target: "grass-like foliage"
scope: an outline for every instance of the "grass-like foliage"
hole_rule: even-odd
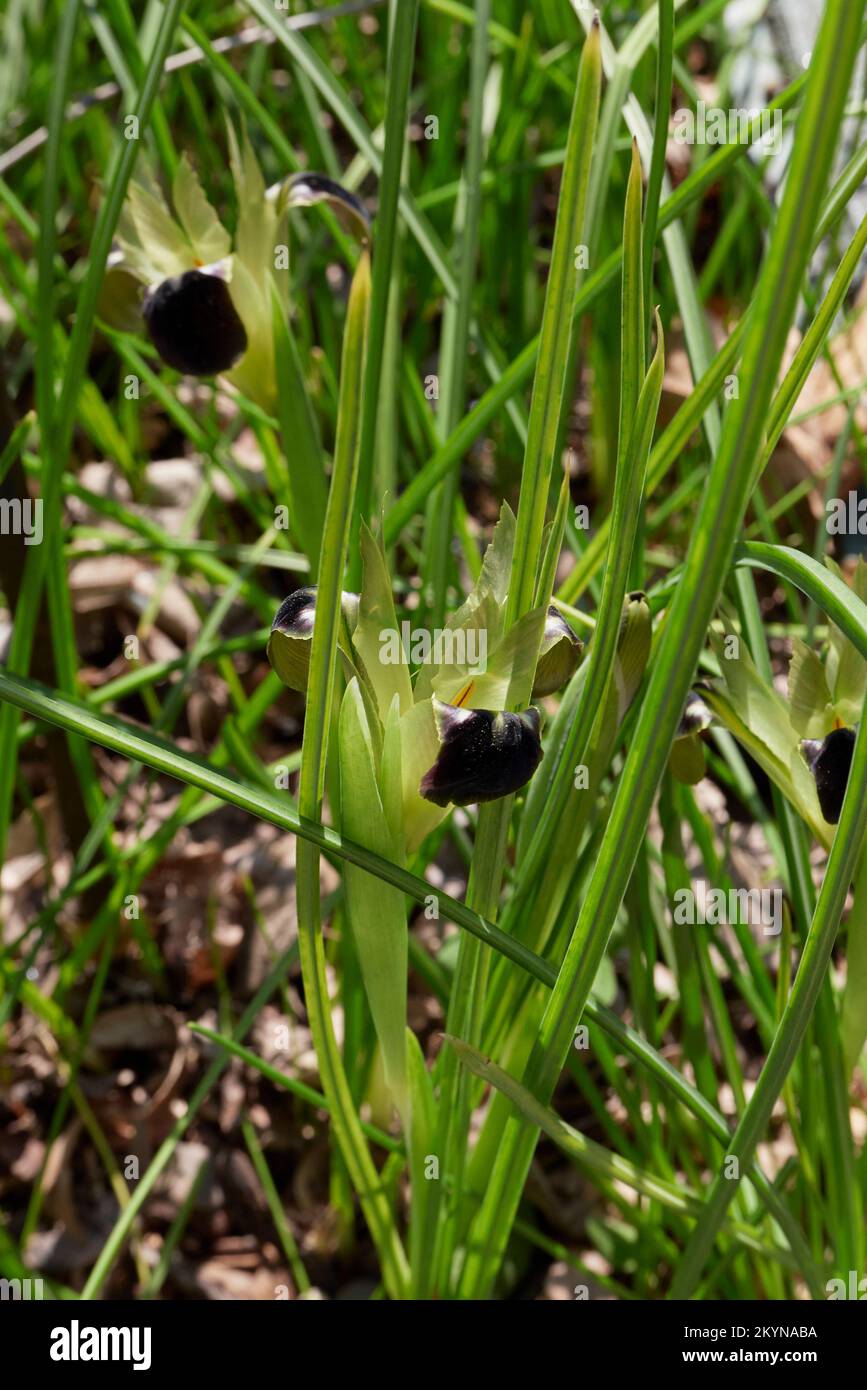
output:
[[[43,1273],[53,1297],[184,1297],[201,1243],[199,1185],[243,1156],[257,1197],[259,1283],[302,1298],[374,1271],[370,1295],[397,1300],[553,1297],[555,1261],[582,1293],[623,1298],[820,1299],[864,1276],[867,1187],[867,581],[856,492],[865,466],[863,289],[867,222],[854,215],[867,164],[852,76],[865,41],[864,0],[826,0],[810,55],[725,140],[674,140],[684,118],[738,107],[737,74],[752,33],[733,35],[718,0],[609,3],[419,0],[330,6],[46,1],[0,17],[0,588],[5,616],[0,684],[1,1108],[28,1143],[0,1198],[0,1276]],[[108,1216],[65,1266],[48,1258],[48,1234],[77,1205],[57,1177],[70,1153],[72,1192]],[[200,940],[166,923],[199,894]],[[158,1016],[175,1033],[166,1077],[157,1076]],[[178,1174],[197,1142],[208,1155],[180,1197]],[[199,841],[214,855],[208,883],[195,863]]]

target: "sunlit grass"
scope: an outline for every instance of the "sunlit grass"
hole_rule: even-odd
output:
[[[118,1209],[110,1237],[72,1294],[93,1299],[123,1281],[140,1297],[171,1296],[171,1262],[192,1213],[179,1208],[154,1271],[143,1263],[140,1235],[154,1189],[231,1058],[240,1058],[279,1105],[282,1087],[328,1120],[328,1184],[345,1254],[372,1246],[382,1290],[391,1299],[510,1297],[528,1275],[527,1247],[552,1240],[527,1180],[541,1136],[581,1173],[595,1216],[568,1256],[605,1258],[601,1286],[622,1297],[823,1298],[830,1278],[863,1268],[867,1166],[849,1113],[863,1114],[867,938],[867,739],[862,726],[827,820],[800,750],[802,732],[860,725],[867,691],[867,606],[861,577],[849,584],[803,536],[802,487],[773,492],[773,453],[818,362],[828,359],[864,260],[867,220],[845,237],[843,215],[867,171],[867,147],[841,135],[851,73],[863,38],[864,0],[828,0],[810,63],[773,100],[792,134],[783,193],[772,202],[743,144],[702,150],[672,191],[665,161],[669,109],[695,97],[686,59],[697,35],[722,72],[727,50],[717,4],[647,3],[629,24],[616,8],[554,7],[405,0],[297,22],[264,0],[218,11],[197,3],[89,8],[74,0],[15,32],[31,53],[30,75],[11,70],[0,114],[9,146],[49,96],[46,133],[0,163],[0,287],[10,420],[0,439],[3,496],[40,495],[43,543],[12,546],[0,580],[14,625],[0,680],[0,847],[34,810],[34,766],[48,755],[72,873],[0,953],[0,1025],[33,1014],[54,1039],[62,1085],[50,1095],[48,1147],[75,1111]],[[242,1009],[229,972],[214,972],[218,1029],[183,1020],[212,1050],[181,1116],[129,1191],[81,1081],[120,948],[121,914],[186,829],[227,804],[297,837],[298,934]],[[82,651],[69,567],[91,553],[132,557],[162,586],[179,579],[199,628],[177,659],[137,654],[98,684]],[[699,878],[729,887],[730,807],[746,807],[787,910],[779,939],[751,924],[673,927],[671,895]],[[205,335],[233,327],[222,376],[186,377],[166,335],[106,290],[113,244],[135,271],[148,252],[147,291],[183,272],[216,308]],[[249,1034],[298,966],[320,1077],[314,1088],[258,1055]],[[377,666],[381,627],[484,629],[489,668]],[[152,437],[202,470],[176,535],[151,518],[146,501]],[[241,1135],[297,1293],[310,1288],[305,1258],[258,1131],[245,1117]],[[13,1276],[45,1219],[46,1168],[4,1216],[0,1271]],[[189,753],[191,696],[205,679],[221,689],[221,714],[203,757]],[[314,586],[284,665],[270,627],[283,595]],[[143,977],[168,994],[159,934],[144,922],[130,935]],[[540,663],[563,630],[548,627],[553,599],[568,622],[559,686],[540,683]],[[693,382],[673,415],[659,404],[674,351],[684,352]],[[695,682],[704,682],[714,726],[691,740],[680,719]],[[79,480],[90,459],[111,460],[129,492],[99,495]],[[756,1155],[780,1122],[797,1161],[780,1175]],[[303,714],[303,735],[274,763],[274,710]],[[438,1021],[426,1037],[408,1031],[407,973]],[[788,673],[795,634],[816,650],[807,695]],[[826,486],[840,479],[848,439],[863,463],[864,443],[854,405]],[[725,300],[727,339],[711,348],[710,290]],[[242,18],[263,26],[258,44],[226,44]],[[179,783],[181,794],[149,834],[146,812]],[[706,774],[728,801],[713,814],[701,788]],[[96,749],[126,760],[114,786]],[[713,194],[714,250],[698,234]],[[321,859],[338,872],[339,887],[322,895]],[[463,902],[440,886],[458,865]],[[198,255],[191,220],[219,266]],[[140,786],[131,833],[117,833]],[[146,643],[156,598],[135,627]],[[76,933],[64,914],[83,903]]]

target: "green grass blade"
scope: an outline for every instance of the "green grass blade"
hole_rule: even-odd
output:
[[[436,424],[441,437],[447,438],[462,417],[466,403],[469,332],[481,217],[481,176],[483,160],[483,115],[488,54],[488,24],[491,0],[478,0],[470,62],[470,95],[466,153],[454,221],[454,249],[458,299],[445,301],[439,366],[440,390]],[[453,538],[453,516],[457,490],[457,477],[453,470],[430,496],[427,507],[424,588],[430,607],[429,626],[443,627],[446,614],[446,593],[450,575]]]
[[[510,1074],[463,1041],[446,1034],[445,1039],[456,1052],[462,1064],[476,1076],[502,1093],[529,1122],[539,1127],[582,1171],[607,1183],[623,1183],[639,1194],[648,1198],[669,1210],[694,1217],[701,1213],[702,1199],[687,1186],[660,1178],[604,1147],[561,1119],[553,1110],[543,1105]],[[736,1240],[794,1269],[798,1268],[797,1260],[783,1248],[764,1244],[748,1227],[729,1226],[727,1233]]]
[[[788,547],[760,542],[743,542],[736,547],[733,562],[737,565],[765,570],[793,583],[821,609],[833,623],[837,625],[857,650],[867,659],[867,607],[846,583],[814,557]]]
[[[281,798],[223,773],[205,760],[186,754],[174,744],[116,718],[95,714],[92,710],[30,680],[0,671],[0,697],[38,719],[80,735],[99,745],[233,805],[269,823],[309,841],[320,850],[352,863],[424,905],[431,895],[438,900],[443,918],[465,928],[544,982],[553,983],[553,969],[483,917],[426,880],[382,858],[312,818],[299,815]]]
[[[643,255],[644,264],[643,275],[645,311],[650,325],[650,308],[653,278],[653,261],[659,212],[659,202],[663,184],[671,102],[674,35],[674,0],[658,0],[658,28],[656,92],[652,154],[648,176],[645,210],[645,229]]]
[[[532,607],[543,540],[555,450],[564,403],[571,338],[577,248],[583,229],[601,79],[598,26],[593,27],[583,49],[572,109],[544,309],[526,445],[505,620],[507,630]],[[448,1287],[454,1263],[454,1250],[462,1198],[470,1097],[466,1078],[450,1055],[446,1055],[441,1086],[439,1144],[447,1203],[438,1207],[434,1266],[436,1285],[441,1292]],[[481,808],[468,890],[468,903],[486,916],[495,917],[499,899],[512,797],[507,797]],[[479,1036],[489,961],[474,939],[462,938],[447,1017],[448,1028],[473,1042]],[[532,674],[518,686],[513,680],[506,696],[509,709],[523,709],[529,701]]]
[[[580,1018],[645,832],[652,804],[710,620],[732,556],[736,534],[748,501],[750,482],[763,441],[766,416],[820,210],[820,199],[831,163],[863,15],[863,3],[829,0],[813,57],[785,192],[758,286],[755,315],[744,342],[743,392],[727,413],[681,580],[672,602],[637,725],[620,778],[611,816],[556,988],[550,999],[523,1082],[540,1100],[547,1101],[568,1049],[576,1021]],[[536,1142],[535,1131],[512,1122],[501,1147],[478,1224],[478,1241],[467,1262],[464,1287],[478,1296],[489,1291]]]
[[[805,333],[775,398],[768,425],[766,449],[762,464],[767,463],[796,403],[827,338],[867,246],[867,215],[862,220],[836,271],[820,307]]]
[[[847,976],[842,1005],[840,1027],[845,1069],[848,1077],[859,1061],[867,1036],[867,856],[862,855],[854,887],[853,903],[848,920],[847,953]]]
[[[38,244],[38,285],[36,387],[37,410],[43,439],[51,438],[56,410],[54,366],[55,322],[54,293],[54,266],[57,239],[56,230],[61,145],[64,121],[64,111],[79,10],[79,0],[70,0],[64,11],[60,28],[48,117],[48,138],[42,184],[41,225]],[[10,670],[23,673],[27,671],[41,600],[46,550],[41,544],[31,550],[19,599],[7,662]],[[14,752],[19,717],[13,707],[7,705],[0,713],[0,862],[5,859],[6,840],[11,816],[16,762]]]
[[[275,290],[272,296],[275,369],[283,450],[285,458],[292,528],[310,561],[311,573],[315,574],[318,568],[320,540],[323,532],[327,495],[322,449],[315,418],[305,385],[299,352],[291,324],[285,318],[283,307]]]
[[[389,34],[385,136],[375,230],[375,250],[370,311],[370,336],[377,349],[367,355],[362,397],[359,465],[354,536],[358,531],[358,521],[371,519],[373,471],[383,356],[380,347],[385,337],[389,296],[393,289],[394,274],[393,263],[406,132],[407,110],[415,49],[415,34],[419,0],[402,0],[400,4],[392,7]]]
[[[369,260],[366,252],[359,261],[351,291],[343,345],[337,439],[319,567],[317,606],[311,650],[298,802],[300,815],[318,818],[322,802],[327,748],[331,729],[342,591],[356,487],[370,288]],[[306,839],[298,847],[297,888],[300,951],[306,1003],[324,1091],[331,1105],[333,1130],[348,1174],[356,1191],[382,1262],[383,1278],[393,1299],[405,1296],[408,1283],[408,1265],[397,1231],[390,1203],[373,1164],[355,1108],[333,1028],[320,920],[319,850]]]
[[[406,1023],[407,995],[407,922],[402,896],[349,864],[345,870],[346,897],[353,939],[376,1032],[381,1048],[386,1081],[406,1132],[410,1129],[407,1087]],[[339,741],[341,784],[341,826],[351,837],[387,858],[398,859],[396,848],[383,803],[387,788],[381,796],[373,740],[358,679],[353,677],[344,694],[339,717]],[[397,724],[387,727],[382,756],[384,782],[387,750],[400,747]]]
[[[865,706],[857,736],[844,803],[809,932],[789,999],[772,1045],[754,1091],[729,1146],[728,1155],[737,1159],[737,1165],[717,1174],[699,1221],[679,1264],[669,1293],[672,1299],[691,1297],[722,1221],[737,1190],[741,1165],[748,1163],[768,1123],[772,1111],[805,1034],[824,979],[850,883],[855,872],[867,828],[867,712]]]
[[[234,1038],[197,1023],[189,1023],[188,1027],[190,1032],[205,1038],[210,1042],[219,1046],[251,1067],[274,1084],[314,1107],[330,1111],[330,1103],[327,1097],[302,1081],[283,1072],[240,1043]],[[376,1144],[388,1150],[400,1150],[400,1142],[377,1127],[362,1120],[361,1127],[366,1137]]]
[[[582,238],[598,109],[601,73],[598,23],[592,27],[583,50],[572,111],[539,344],[521,486],[506,622],[508,628],[531,608],[549,498],[554,457],[563,409],[575,297],[576,249]],[[528,692],[514,692],[519,702],[528,698]]]
[[[552,791],[544,806],[524,859],[523,873],[529,882],[536,877],[570,796],[574,794],[574,772],[578,765],[587,765],[603,737],[599,718],[604,718],[614,675],[614,668],[638,518],[642,503],[646,463],[658,410],[664,371],[664,339],[657,315],[658,340],[655,355],[642,386],[630,433],[621,445],[615,482],[615,491],[603,589],[593,640],[585,660],[588,668],[575,713],[553,780]],[[643,344],[643,318],[631,315],[632,330]],[[640,197],[640,166],[633,164],[633,195]],[[632,272],[640,278],[640,238],[638,254],[631,258]],[[624,293],[629,262],[627,258],[624,262]],[[630,216],[638,215],[634,196]],[[641,283],[638,278],[628,282],[632,286]]]

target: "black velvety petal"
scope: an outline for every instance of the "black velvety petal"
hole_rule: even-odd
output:
[[[308,683],[311,643],[315,619],[316,589],[312,587],[304,587],[293,592],[281,604],[274,618],[267,648],[268,658],[274,670],[284,684],[293,690],[304,692]]]
[[[287,597],[279,607],[272,624],[272,631],[279,631],[290,636],[309,636],[312,631],[315,611],[316,587],[304,587],[295,591]]]
[[[822,741],[804,740],[800,746],[814,776],[818,798],[824,819],[830,824],[838,824],[852,761],[856,732],[854,728],[840,728],[831,731]]]
[[[267,648],[269,661],[282,682],[290,688],[303,693],[307,689],[313,631],[315,622],[317,591],[315,587],[303,587],[290,594],[280,606],[273,621]],[[341,596],[341,617],[351,633],[355,628],[360,600],[358,595],[344,590]],[[338,644],[343,649],[340,638]]]
[[[272,624],[272,632],[279,632],[289,637],[309,638],[312,634],[314,624],[317,592],[316,586],[298,588],[281,603]],[[354,630],[357,620],[359,601],[359,596],[349,591],[341,591],[341,608],[345,621],[349,624],[350,630]]]
[[[518,790],[529,781],[542,757],[538,711],[532,707],[521,714],[463,709],[433,701],[441,746],[437,760],[422,779],[419,789],[421,796],[439,806],[475,804],[495,800]]]
[[[143,302],[143,314],[150,337],[161,357],[168,365],[183,373],[196,376],[208,376],[229,370],[247,350],[247,334],[234,306],[226,280],[219,273],[191,270],[164,281],[148,292]]]
[[[370,230],[371,218],[365,206],[357,196],[324,174],[313,172],[300,172],[290,177],[287,181],[289,207],[307,207],[323,202],[328,203],[336,213],[340,222],[352,232],[366,238]]]

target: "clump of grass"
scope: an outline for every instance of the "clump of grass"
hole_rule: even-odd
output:
[[[366,1230],[388,1298],[482,1299],[512,1292],[524,1243],[552,1247],[528,1200],[528,1174],[542,1134],[593,1190],[596,1214],[572,1260],[595,1244],[621,1297],[822,1298],[832,1277],[863,1266],[867,1174],[849,1119],[851,1077],[863,1078],[867,1015],[864,834],[867,827],[867,586],[795,542],[799,496],[770,497],[767,466],[817,360],[826,355],[867,243],[867,221],[815,270],[867,168],[864,148],[838,160],[849,81],[864,37],[862,0],[828,0],[809,66],[773,102],[791,127],[785,187],[773,207],[739,145],[704,155],[672,193],[664,165],[674,72],[690,98],[683,53],[696,34],[718,52],[717,4],[702,4],[678,24],[672,0],[649,6],[630,30],[610,6],[551,36],[551,6],[528,5],[525,18],[423,0],[376,9],[379,33],[342,14],[327,33],[247,0],[269,43],[231,61],[217,21],[172,0],[140,32],[125,0],[95,16],[72,0],[34,46],[33,89],[52,87],[41,165],[16,157],[1,180],[0,283],[33,384],[33,407],[5,433],[0,482],[40,490],[45,538],[0,570],[15,626],[0,680],[0,846],[31,797],[25,760],[48,729],[72,866],[68,883],[2,951],[0,1022],[28,1010],[54,1035],[63,1084],[46,1131],[51,1142],[74,1105],[119,1203],[116,1224],[78,1292],[99,1297],[129,1241],[143,1299],[165,1287],[194,1199],[177,1211],[159,1267],[147,1276],[139,1236],[150,1196],[231,1057],[329,1117],[329,1187],[347,1250]],[[130,1193],[79,1081],[117,951],[119,914],[184,828],[226,802],[297,837],[298,942],[277,959],[237,1019],[230,977],[214,954],[219,1029],[186,1022],[214,1051],[182,1114]],[[161,584],[179,575],[198,605],[201,633],[181,659],[146,661],[96,691],[82,682],[68,562],[92,544],[152,558]],[[706,879],[732,891],[725,818],[712,818],[701,789],[706,776],[749,812],[787,902],[778,939],[766,940],[748,920],[690,928],[671,918],[674,894],[691,891],[687,846]],[[148,463],[143,398],[207,468],[179,539],[134,505],[88,492],[76,474],[91,451],[115,460],[137,502]],[[248,1044],[252,1028],[297,963],[319,1068],[318,1089],[285,1074]],[[699,266],[695,214],[710,187],[721,188],[716,245],[741,250],[724,277],[740,318],[711,353],[705,300],[724,253]],[[173,778],[184,791],[155,834],[123,845],[112,832],[136,770]],[[286,685],[304,702],[295,798],[262,757],[264,728]],[[210,667],[226,691],[226,712],[205,759],[188,754],[178,734],[192,680]],[[297,1291],[311,1282],[260,1136],[245,1115],[243,1138]],[[135,138],[98,101],[73,125],[66,105],[92,58],[111,73]],[[43,1215],[44,1172],[0,1245],[0,1269],[14,1272]],[[695,383],[671,420],[659,413],[669,343],[681,329]],[[781,1099],[798,1169],[771,1175],[756,1159]],[[443,1045],[410,1029],[409,970],[443,1020]],[[790,656],[787,699],[763,614],[769,574]],[[481,439],[494,463],[476,511],[459,467]],[[64,525],[63,496],[87,502],[114,533]],[[159,943],[145,928],[134,937],[145,970],[167,990]],[[95,746],[133,764],[121,789],[107,790]],[[437,656],[414,658],[398,637],[404,623],[438,639]],[[464,902],[431,882],[457,857],[467,879]],[[183,35],[198,46],[196,82],[178,63],[163,67]],[[94,904],[77,940],[58,926],[67,903]],[[237,464],[242,430],[262,460],[261,488]],[[273,669],[254,684],[232,658],[266,651]],[[322,899],[321,856],[339,869],[340,891]],[[431,105],[440,139],[407,138]],[[43,989],[31,967],[48,951],[58,983]],[[416,907],[440,924],[436,948],[416,928]],[[743,227],[748,199],[760,206],[761,242]],[[850,437],[864,458],[853,405],[832,477]],[[345,1031],[336,1032],[329,968],[337,981]],[[801,344],[783,372],[784,348],[797,319]],[[250,632],[220,631],[237,604]],[[584,489],[592,502],[592,536],[578,520]],[[90,162],[101,172],[98,194],[78,171]],[[813,846],[824,855],[818,892],[810,869]],[[576,399],[589,409],[581,432],[570,418]],[[582,449],[582,476],[570,474],[570,445]],[[83,1008],[71,989],[88,972]],[[848,961],[843,989],[829,966]],[[744,1062],[758,1073],[747,1099]]]

